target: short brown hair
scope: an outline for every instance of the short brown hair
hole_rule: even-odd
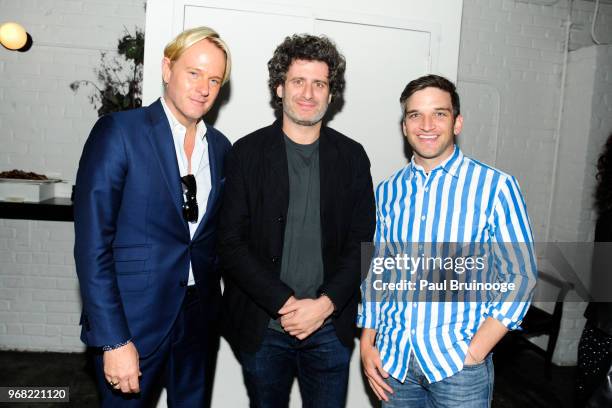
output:
[[[429,87],[433,87],[449,93],[453,110],[453,117],[456,118],[460,113],[460,102],[458,93],[456,91],[456,86],[449,80],[441,76],[430,74],[431,75],[422,76],[408,83],[401,94],[400,99],[403,109],[403,117],[405,117],[405,104],[408,98],[416,92]]]

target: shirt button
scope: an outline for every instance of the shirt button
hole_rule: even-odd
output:
[[[426,217],[424,214],[421,218],[422,221],[425,221]]]
[[[415,329],[412,329],[411,332],[412,336],[413,335],[416,333]]]
[[[427,187],[425,187],[424,191],[427,192],[428,192],[429,188]]]
[[[415,303],[413,303],[413,308],[417,308],[417,304]]]

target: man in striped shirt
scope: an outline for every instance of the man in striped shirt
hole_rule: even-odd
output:
[[[374,241],[375,251],[368,276],[362,283],[362,305],[356,323],[363,328],[360,345],[363,368],[373,391],[386,407],[490,407],[494,378],[490,351],[508,330],[516,329],[528,309],[536,279],[533,240],[525,205],[516,180],[511,176],[465,156],[455,143],[455,137],[462,131],[459,98],[453,83],[437,75],[428,75],[410,82],[399,97],[404,113],[401,127],[413,151],[410,163],[376,187],[377,226]],[[420,255],[440,253],[455,254],[450,263],[429,272]],[[457,253],[482,256],[469,264],[478,270],[464,273],[468,257],[457,256]],[[468,285],[448,289],[447,284],[464,280]],[[453,244],[464,249],[458,253],[448,249]]]

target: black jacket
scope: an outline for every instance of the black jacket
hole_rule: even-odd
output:
[[[603,260],[595,259],[592,279],[592,288],[597,288],[605,293],[603,294],[599,293],[599,302],[590,302],[584,314],[588,321],[594,325],[600,330],[612,336],[612,302],[602,302],[602,297],[609,298],[609,292],[612,270],[610,270],[610,255],[606,246],[594,252],[594,257],[601,256]],[[602,242],[612,242],[612,211],[608,211],[599,215],[596,225],[595,234],[595,243]]]
[[[259,349],[270,318],[278,318],[277,312],[294,292],[279,278],[289,197],[288,167],[281,121],[258,130],[236,142],[227,158],[225,192],[219,223],[219,251],[225,287],[222,304],[222,331],[232,346],[242,351],[253,352]],[[360,270],[360,242],[371,242],[375,226],[375,206],[369,160],[362,146],[356,142],[330,128],[322,127],[319,144],[322,248],[324,271],[324,281],[318,292],[327,294],[337,308],[332,317],[339,339],[347,346],[352,345],[361,277]]]

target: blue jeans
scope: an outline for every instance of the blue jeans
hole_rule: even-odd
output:
[[[255,353],[238,352],[250,401],[250,406],[260,408],[287,407],[289,403],[289,396],[294,378],[297,376],[302,398],[302,406],[306,408],[345,407],[351,349],[340,343],[334,329],[333,324],[327,324],[304,340],[300,340],[287,334],[278,332],[272,329],[267,329],[261,348]]]
[[[403,384],[390,376],[385,380],[393,390],[393,394],[386,393],[389,397],[389,402],[383,402],[382,407],[387,408],[403,407],[416,408],[422,407],[433,408],[487,408],[491,406],[494,377],[492,356],[490,353],[481,363],[466,366],[459,372],[438,382],[429,383],[416,361],[415,357],[411,354],[407,375]]]

